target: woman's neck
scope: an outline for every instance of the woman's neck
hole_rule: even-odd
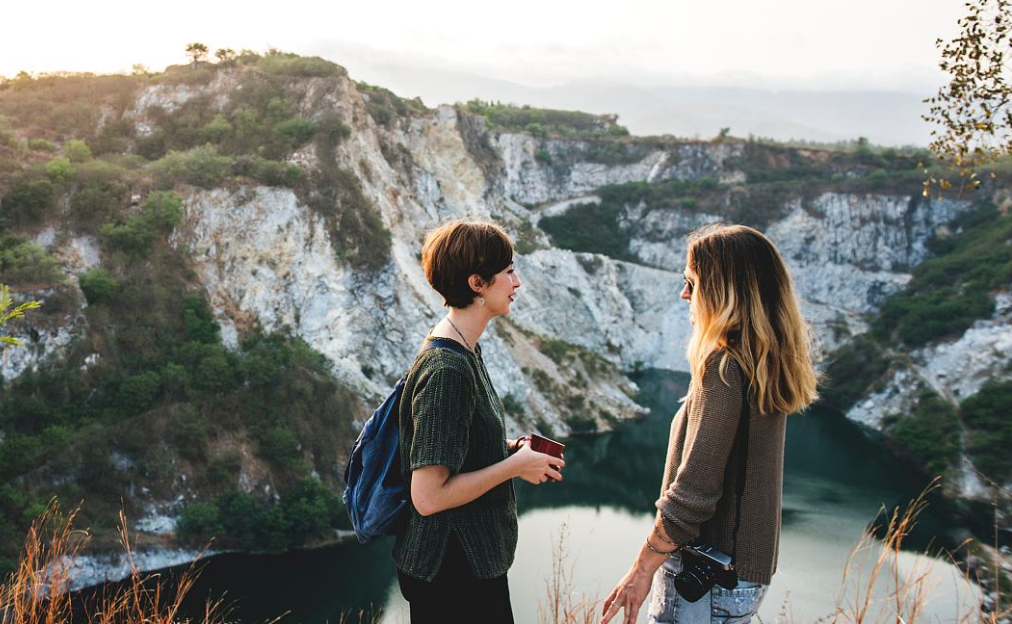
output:
[[[447,315],[450,325],[448,335],[454,338],[462,337],[456,335],[458,330],[462,335],[467,346],[473,350],[488,324],[491,317],[477,305],[473,304],[464,309],[451,308]]]

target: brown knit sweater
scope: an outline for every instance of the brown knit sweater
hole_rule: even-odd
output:
[[[750,400],[749,442],[739,531],[735,542],[734,535],[737,494],[738,457],[732,453],[742,408],[743,377],[740,365],[731,357],[722,381],[719,372],[721,352],[710,355],[700,388],[689,396],[673,420],[660,499],[656,502],[666,533],[679,545],[696,538],[734,556],[739,577],[750,582],[769,584],[776,569],[781,521],[781,507],[786,416],[782,414],[760,414]]]

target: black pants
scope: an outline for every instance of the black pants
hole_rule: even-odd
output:
[[[397,574],[401,593],[409,603],[411,624],[514,624],[506,575],[488,580],[475,578],[455,532],[451,534],[439,573],[431,583],[411,577],[398,570]]]

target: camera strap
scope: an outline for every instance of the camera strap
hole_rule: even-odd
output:
[[[744,491],[747,467],[749,440],[749,428],[751,414],[749,396],[749,383],[745,372],[742,368],[742,404],[734,449],[734,456],[737,462],[737,472],[735,480],[736,488],[736,513],[732,541],[732,559],[736,553],[737,539],[740,526],[742,501],[744,496]]]

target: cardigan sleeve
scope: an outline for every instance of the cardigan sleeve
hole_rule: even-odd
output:
[[[704,372],[702,382],[697,390],[688,400],[685,439],[680,463],[673,479],[656,503],[666,533],[676,544],[684,544],[699,536],[701,525],[713,516],[723,491],[726,468],[734,445],[742,409],[742,373],[736,361],[731,358],[724,375],[726,381],[720,377],[720,356],[710,356]]]

